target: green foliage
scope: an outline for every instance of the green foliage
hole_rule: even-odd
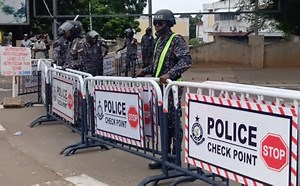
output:
[[[189,45],[192,45],[194,47],[200,45],[200,44],[197,38],[192,38],[191,40],[190,38]]]
[[[82,15],[89,15],[89,2],[91,2],[91,15],[106,15],[129,14],[141,14],[146,5],[147,0],[85,0],[69,1],[57,0],[58,6],[58,15],[74,15],[74,18],[77,14]],[[92,17],[92,25],[93,29],[100,33],[101,36],[107,39],[114,39],[117,37],[124,37],[124,30],[128,28],[132,28],[139,32],[139,23],[135,21],[135,17],[125,17],[114,16],[110,17]],[[49,15],[42,1],[36,0],[37,12],[38,15]],[[38,26],[41,31],[45,28],[38,25],[49,25],[49,20],[41,19],[36,18],[33,24],[34,26]],[[90,27],[89,26],[90,20],[87,16],[87,18],[78,18],[82,23],[85,30],[88,31]],[[46,0],[48,7],[49,5],[50,12],[52,12],[52,0]],[[74,19],[72,18],[66,18],[64,19],[60,18],[56,19],[61,23],[68,19]]]
[[[267,27],[265,28],[270,28],[270,23],[274,23],[274,25],[277,29],[281,30],[287,34],[291,34],[300,35],[300,11],[299,13],[300,5],[300,1],[298,0],[269,0],[264,3],[259,5],[260,10],[259,11],[259,15],[260,17],[259,22],[259,26],[262,28]],[[240,0],[240,2],[238,5],[241,9],[242,10],[254,10],[254,2],[256,1]],[[252,23],[254,24],[254,15],[252,14],[248,14],[246,19]],[[272,11],[274,12],[269,12]],[[271,22],[274,21],[276,22]]]

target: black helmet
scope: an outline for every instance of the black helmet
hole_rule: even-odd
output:
[[[132,36],[133,38],[134,32],[131,28],[127,28],[124,32],[126,35],[126,36],[131,38]]]
[[[147,27],[146,29],[146,33],[152,33],[152,28],[151,27]]]
[[[58,28],[58,32],[59,34],[63,34],[69,31],[71,32],[72,36],[77,37],[80,35],[81,31],[81,27],[82,27],[80,22],[76,21],[67,21],[65,22]]]
[[[96,39],[96,41],[99,37],[99,33],[94,30],[92,30],[88,32],[85,36],[87,42],[92,43],[93,43],[93,40]]]
[[[158,10],[155,14],[154,17],[153,22],[158,21],[166,21],[169,25],[171,27],[175,25],[176,23],[176,21],[174,15],[172,11],[167,9],[160,9],[162,10]]]

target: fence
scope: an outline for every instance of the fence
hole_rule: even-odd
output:
[[[245,185],[298,185],[299,170],[298,159],[298,108],[300,97],[298,91],[287,90],[229,83],[208,81],[203,83],[181,82],[171,82],[164,88],[157,82],[158,78],[138,78],[101,76],[95,77],[74,70],[64,71],[53,68],[40,68],[46,85],[45,96],[47,112],[45,116],[34,121],[31,126],[41,122],[58,120],[82,136],[81,141],[62,150],[65,155],[74,154],[77,150],[97,146],[103,148],[114,147],[141,157],[161,163],[162,167],[162,174],[150,176],[141,181],[138,185],[146,185],[150,183],[157,183],[163,179],[178,178],[170,185],[174,185],[188,181],[194,181],[199,179],[213,185],[229,185],[229,179]],[[183,139],[184,161],[181,161],[180,141],[176,140],[176,154],[168,154],[168,109],[172,106],[176,115],[175,132],[175,138],[179,140],[180,115],[178,95],[178,90],[182,87],[186,89],[185,98],[185,122]],[[172,90],[174,105],[168,105],[169,94]]]

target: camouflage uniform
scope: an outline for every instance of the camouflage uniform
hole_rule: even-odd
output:
[[[66,56],[68,48],[68,41],[62,36],[61,36],[57,38],[53,44],[53,47],[52,58],[56,63],[57,65],[62,66],[63,66],[66,61]]]
[[[188,48],[182,36],[176,35],[173,39],[171,43],[170,47],[166,55],[162,68],[158,77],[159,77],[165,74],[169,74],[172,81],[175,81],[181,78],[181,74],[190,68],[192,59]],[[175,111],[172,92],[170,92],[168,100],[169,103],[168,126],[169,131],[168,140],[169,153],[175,154],[175,121],[177,117],[175,115]],[[156,42],[158,42],[156,50],[154,53],[153,63],[144,69],[144,74],[151,74],[154,78],[158,65],[160,56],[169,38],[172,34],[172,32],[167,33],[165,38],[158,38]],[[183,88],[179,88],[178,96],[179,102],[179,112],[181,117],[182,113],[181,108],[181,97],[183,92]],[[181,127],[179,132],[181,141],[182,139],[183,132]],[[171,144],[173,141],[173,148],[171,152]]]
[[[134,38],[130,38],[132,39],[126,39],[125,44],[127,48],[125,62],[125,76],[128,76],[128,71],[130,71],[130,68],[131,64],[133,66],[132,71],[133,76],[134,76],[135,70],[136,61],[137,57],[137,43],[136,45],[137,40]]]
[[[81,64],[79,63],[78,56],[78,49],[79,45],[78,45],[82,38],[76,37],[78,38],[73,39],[73,40],[68,42],[68,47],[66,57],[66,64],[65,62],[66,67],[71,68],[77,70],[81,70]]]
[[[153,47],[154,39],[152,35],[150,34],[151,35],[144,34],[141,40],[142,53],[143,67],[143,68],[147,67],[147,66],[152,63],[151,62],[153,57]]]
[[[103,75],[103,56],[102,47],[106,48],[105,54],[107,54],[108,47],[105,43],[100,40],[98,40],[95,44],[91,44],[87,42],[85,38],[78,43],[78,50],[77,48],[79,64],[83,67],[83,71],[84,71],[93,75],[93,76],[102,75]]]

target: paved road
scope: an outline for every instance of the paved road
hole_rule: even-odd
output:
[[[19,186],[44,185],[79,185],[80,182],[90,186],[95,185],[108,185],[113,186],[122,185],[137,185],[143,178],[160,173],[158,170],[148,170],[147,165],[149,161],[114,148],[106,151],[95,148],[87,151],[79,151],[75,156],[66,157],[58,154],[59,150],[68,145],[79,141],[79,136],[63,125],[59,123],[50,123],[32,128],[27,127],[33,120],[45,113],[44,107],[29,107],[31,108],[13,109],[0,109],[0,124],[5,129],[0,130],[0,142],[1,148],[0,159],[0,173],[1,185]],[[184,75],[184,79],[188,81],[195,81],[199,82],[207,80],[213,80],[252,84],[264,85],[295,89],[300,89],[300,69],[267,69],[261,70],[241,68],[218,68],[220,67],[211,68],[198,66],[191,69]],[[11,93],[11,78],[4,77],[0,77],[0,98],[2,101],[4,97],[10,97]],[[197,182],[183,185],[198,185],[205,186],[209,184],[198,181]],[[26,101],[34,100],[35,96],[26,96],[22,98]],[[171,181],[164,181],[159,185],[169,185]],[[21,131],[21,135],[14,135],[17,131]]]

